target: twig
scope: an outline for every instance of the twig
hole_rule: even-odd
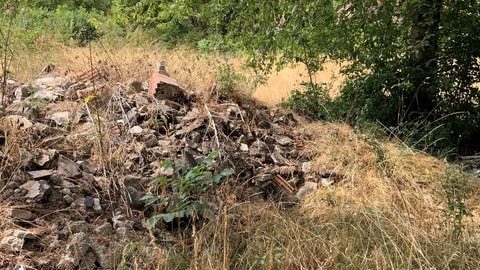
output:
[[[285,190],[292,194],[293,194],[294,190],[295,190],[294,187],[289,184],[283,177],[279,175],[275,175],[273,179],[273,182],[284,189]]]
[[[204,106],[208,115],[209,119],[209,125],[211,125],[214,131],[215,142],[216,142],[218,149],[220,149],[220,142],[219,144],[217,129],[211,114],[207,105],[205,103]]]

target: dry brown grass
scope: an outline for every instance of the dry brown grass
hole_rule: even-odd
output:
[[[166,60],[166,68],[168,73],[186,88],[201,93],[206,92],[219,81],[218,68],[226,64],[230,65],[239,73],[245,74],[237,82],[241,89],[250,88],[255,78],[250,72],[244,71],[239,61],[228,56],[218,54],[200,55],[194,50],[185,46],[173,49],[160,45],[149,45],[140,47],[131,45],[119,46],[112,46],[100,42],[92,43],[91,47],[75,48],[56,43],[42,44],[36,51],[26,50],[18,50],[12,65],[12,71],[15,79],[26,82],[35,78],[41,74],[42,68],[51,63],[56,66],[54,74],[61,76],[65,74],[77,75],[91,69],[90,56],[94,67],[106,70],[112,83],[124,82],[133,78],[143,81],[148,80],[154,68],[155,63],[160,59]]]
[[[474,188],[466,203],[469,210],[476,216],[466,220],[463,237],[459,239],[450,238],[452,228],[445,224],[442,210],[447,206],[440,186],[447,178],[445,171],[450,164],[407,148],[399,143],[379,140],[358,134],[345,124],[322,123],[305,126],[312,131],[312,139],[305,147],[307,154],[314,157],[313,169],[317,171],[332,171],[341,176],[342,180],[331,187],[320,189],[306,199],[301,206],[286,210],[277,208],[273,203],[239,203],[226,206],[214,221],[207,223],[196,232],[193,243],[183,242],[166,250],[161,248],[151,249],[138,242],[135,247],[125,248],[124,257],[130,261],[135,269],[476,269],[480,268],[480,251],[478,230],[480,193],[476,182],[468,180]],[[178,48],[173,51],[163,48],[148,46],[140,48],[128,46],[110,49],[97,44],[92,47],[92,55],[95,65],[107,68],[111,76],[111,83],[122,82],[133,77],[146,81],[152,71],[153,64],[160,58],[166,59],[168,72],[180,82],[197,91],[207,91],[217,80],[217,66],[224,61],[220,56],[202,57],[187,48]],[[45,65],[53,62],[57,67],[56,73],[80,73],[90,68],[88,48],[68,48],[61,45],[53,45],[42,54],[19,54],[14,69],[16,78],[24,81],[34,78]],[[124,156],[129,146],[121,146],[107,153],[108,158]],[[19,144],[11,144],[11,151],[18,152]]]
[[[226,206],[219,214],[216,220],[203,226],[195,235],[193,244],[171,249],[162,264],[151,267],[157,269],[477,269],[480,265],[480,250],[478,229],[478,202],[480,198],[479,183],[460,172],[461,177],[465,177],[473,191],[466,201],[469,210],[476,214],[472,219],[465,217],[463,235],[459,240],[451,236],[453,227],[445,219],[443,210],[447,205],[440,185],[446,181],[448,163],[407,148],[397,143],[386,141],[377,141],[366,136],[357,134],[346,125],[326,123],[307,126],[313,133],[311,144],[306,147],[314,157],[314,169],[319,171],[328,170],[334,171],[343,176],[343,180],[331,187],[321,189],[306,198],[301,206],[287,210],[278,208],[272,203],[237,203]]]

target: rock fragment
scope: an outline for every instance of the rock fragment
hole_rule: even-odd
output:
[[[24,196],[27,198],[32,199],[37,202],[43,202],[47,200],[49,195],[51,194],[51,187],[48,183],[48,182],[44,180],[34,181],[36,180],[31,180],[19,187],[27,191],[27,194]]]
[[[303,186],[300,188],[299,189],[296,194],[296,197],[301,200],[305,199],[305,198],[316,190],[317,190],[318,186],[318,184],[314,182],[305,182]]]
[[[58,159],[58,170],[57,168],[58,173],[63,175],[67,177],[73,178],[81,176],[82,174],[77,164],[73,161],[69,159],[62,155],[60,155]]]

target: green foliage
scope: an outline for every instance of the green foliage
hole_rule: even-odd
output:
[[[236,72],[232,66],[227,63],[223,63],[225,64],[219,66],[217,69],[218,83],[219,83],[218,88],[218,93],[221,97],[225,98],[226,97],[230,94],[235,91],[235,89],[238,85],[239,82],[242,78],[242,76]]]
[[[291,92],[291,96],[286,100],[282,101],[282,106],[288,108],[292,109],[299,113],[307,116],[313,119],[318,120],[328,120],[331,116],[330,112],[331,104],[331,100],[328,94],[328,87],[322,83],[322,85],[309,83],[301,83],[304,88],[302,91],[295,89]]]
[[[458,167],[449,167],[446,171],[446,180],[441,186],[443,190],[447,205],[444,211],[446,224],[451,227],[452,237],[457,240],[462,234],[464,227],[464,218],[473,216],[465,204],[465,202],[471,192],[468,187],[469,180],[468,177],[462,169]]]
[[[82,46],[86,45],[88,42],[97,39],[101,35],[98,30],[100,23],[100,16],[94,13],[90,12],[83,8],[80,8],[76,10],[71,10],[64,6],[62,6],[57,8],[55,12],[56,18],[55,18],[58,23],[62,23],[61,34],[71,40],[75,41],[76,44]]]
[[[110,9],[112,4],[112,0],[36,0],[32,1],[23,1],[22,5],[38,9],[44,9],[53,11],[59,7],[62,6],[70,10],[74,10],[82,8],[88,11],[99,11],[103,13],[107,13]]]
[[[253,267],[257,267],[254,269],[276,269],[280,267],[281,267],[282,263],[285,258],[285,256],[283,253],[283,249],[276,245],[272,245],[274,246],[269,249],[271,249],[269,253],[272,253],[261,256],[258,256],[254,262],[253,263]]]
[[[163,163],[164,169],[173,168],[174,172],[174,176],[169,178],[163,177],[151,181],[151,184],[159,188],[170,188],[172,195],[168,197],[159,195],[147,195],[142,198],[145,202],[147,206],[154,204],[162,205],[166,205],[166,213],[161,213],[149,218],[148,223],[153,227],[158,221],[171,222],[176,218],[193,217],[204,214],[206,210],[206,205],[200,200],[200,196],[209,190],[213,186],[219,183],[221,179],[234,173],[233,169],[225,169],[219,173],[212,174],[210,171],[214,163],[214,161],[219,155],[219,151],[214,151],[201,163],[192,168],[182,165],[177,165],[170,161]]]

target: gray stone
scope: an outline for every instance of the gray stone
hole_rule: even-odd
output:
[[[290,164],[290,161],[283,156],[284,154],[282,150],[278,147],[275,147],[275,148],[272,154],[271,153],[271,157],[275,164],[281,166]]]
[[[55,171],[53,170],[38,170],[36,171],[28,171],[27,174],[34,179],[39,179],[48,177],[54,174]]]
[[[58,126],[62,126],[64,127],[68,125],[71,121],[70,112],[66,111],[61,111],[63,112],[56,112],[50,115],[48,115],[44,118],[54,121]]]
[[[79,192],[79,188],[78,185],[76,185],[68,181],[64,180],[62,180],[61,183],[61,187],[65,189],[69,189],[72,192]]]
[[[90,196],[86,196],[84,199],[84,206],[87,208],[93,208],[94,204],[94,198]]]
[[[72,221],[74,222],[69,222],[62,231],[61,233],[64,235],[71,235],[83,232],[84,233],[88,233],[90,232],[90,228],[89,224],[85,221]]]
[[[34,153],[34,157],[33,162],[37,165],[41,167],[45,165],[47,163],[51,161],[54,157],[57,151],[54,149],[47,149],[49,150],[41,149],[37,149]]]
[[[132,186],[127,186],[126,189],[127,191],[126,196],[126,200],[129,205],[135,208],[143,208],[145,204],[143,200],[140,199],[146,194],[146,193],[138,191],[137,189]]]
[[[149,148],[157,146],[158,142],[157,138],[154,134],[150,134],[146,136],[145,137],[145,145],[148,149]]]
[[[200,132],[192,131],[194,132],[189,133],[187,137],[185,138],[188,145],[192,148],[198,148],[202,138],[202,134],[198,133]]]
[[[143,128],[142,128],[139,126],[135,126],[131,128],[128,131],[129,134],[134,135],[141,135],[143,132]]]
[[[19,230],[15,230],[13,231],[7,232],[0,242],[0,248],[3,249],[15,251],[21,251],[24,247],[26,241],[24,240],[33,240],[35,239],[35,235],[27,231]]]
[[[32,212],[23,209],[13,208],[9,210],[8,215],[10,217],[14,219],[24,220],[26,221],[30,221],[34,219],[34,216]]]
[[[82,175],[82,174],[77,164],[71,160],[67,158],[62,155],[60,155],[58,159],[58,173],[64,175],[64,176],[74,178],[79,176]]]
[[[27,149],[21,148],[20,151],[20,166],[24,168],[29,167],[33,162],[33,156]]]
[[[87,234],[83,232],[80,232],[73,235],[71,241],[67,244],[66,249],[64,254],[61,258],[57,266],[60,269],[74,269],[78,268],[83,269],[95,269],[95,261],[97,261],[97,258],[93,249],[90,243],[90,240]]]
[[[67,195],[63,196],[63,199],[67,205],[71,205],[75,200],[74,199],[71,195]]]
[[[259,140],[256,140],[250,147],[249,154],[252,156],[263,156],[268,151],[268,147],[267,144]]]
[[[328,178],[323,178],[321,179],[321,183],[323,187],[327,187],[335,183],[335,179],[334,181],[333,177],[326,177]]]
[[[286,146],[291,144],[292,143],[292,139],[290,137],[282,135],[273,135],[273,137],[277,143],[281,145],[282,146]]]
[[[248,152],[249,150],[249,148],[247,144],[243,143],[241,143],[240,146],[240,151],[244,152]]]
[[[92,207],[95,212],[101,212],[102,210],[101,204],[100,203],[100,199],[98,198],[94,198],[93,201],[93,205]]]
[[[43,180],[38,180],[40,181],[29,181],[21,186],[19,186],[23,189],[28,191],[26,195],[24,196],[27,198],[32,199],[37,202],[42,202],[47,200],[49,195],[51,194],[51,188],[47,181]]]
[[[318,184],[314,182],[305,182],[303,186],[300,188],[299,189],[296,194],[296,197],[301,200],[305,199],[305,198],[316,190],[317,190],[318,186]]]
[[[311,173],[312,167],[312,162],[310,161],[306,162],[303,162],[301,165],[301,171],[305,174],[309,173],[310,171]]]

